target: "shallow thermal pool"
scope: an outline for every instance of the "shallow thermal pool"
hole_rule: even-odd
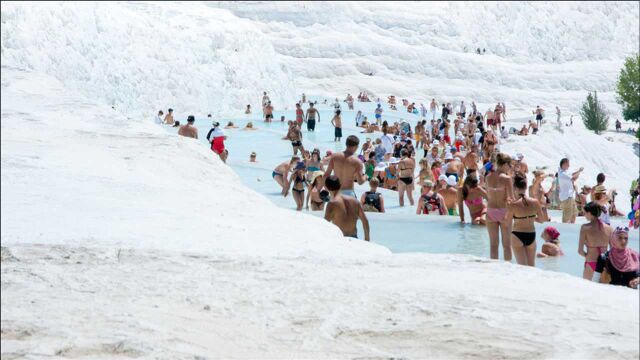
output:
[[[489,257],[489,241],[486,227],[460,224],[457,216],[415,216],[415,207],[409,205],[405,198],[405,207],[399,207],[397,192],[380,189],[385,199],[386,214],[369,214],[372,241],[387,247],[394,252],[458,253]],[[295,204],[292,197],[283,198],[280,194],[280,187],[271,177],[272,170],[280,163],[290,159],[292,152],[290,142],[280,139],[286,134],[287,124],[279,121],[281,115],[285,116],[287,120],[294,119],[294,111],[274,112],[275,122],[268,124],[259,119],[260,114],[241,119],[232,120],[240,129],[225,129],[228,139],[225,144],[230,153],[228,163],[240,177],[243,184],[266,196],[277,205],[294,210]],[[306,149],[319,148],[324,156],[325,150],[340,151],[344,149],[344,141],[348,135],[358,135],[362,142],[368,137],[374,139],[382,134],[360,134],[361,129],[355,127],[355,111],[343,111],[343,140],[340,144],[333,141],[333,128],[330,123],[334,111],[327,105],[318,105],[322,119],[316,126],[316,132],[308,133],[303,123],[303,144]],[[553,224],[560,232],[561,245],[565,253],[562,257],[554,258],[536,259],[536,266],[543,269],[568,273],[581,277],[584,259],[577,254],[579,224]],[[386,110],[388,114],[382,117],[391,122],[404,118],[413,124],[418,120],[417,116],[403,112]],[[201,140],[206,146],[206,135],[211,126],[208,120],[200,119],[196,122]],[[369,119],[373,118],[374,103],[356,104]],[[638,233],[632,231],[630,243],[633,248],[638,249],[639,245]],[[252,131],[241,130],[249,120],[260,130]],[[249,154],[255,150],[258,163],[249,163]],[[367,190],[367,184],[355,187],[358,195]],[[538,236],[547,224],[536,224]],[[308,212],[315,216],[323,216],[321,212]],[[229,119],[221,119],[221,124],[226,125]],[[538,237],[538,251],[543,241]],[[624,219],[620,218],[616,223],[625,223]],[[362,239],[362,229],[359,225],[359,235]],[[414,194],[415,199],[419,197],[418,189]],[[418,159],[422,158],[422,151],[419,151]]]

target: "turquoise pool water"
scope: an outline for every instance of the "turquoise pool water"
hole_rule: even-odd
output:
[[[400,207],[397,193],[382,189],[387,210],[387,214],[369,214],[372,241],[387,247],[394,252],[458,253],[489,257],[489,241],[486,227],[459,224],[458,217],[421,216],[415,215],[415,207]],[[274,112],[275,121],[268,124],[259,119],[260,114],[243,119],[232,119],[239,129],[225,129],[228,139],[225,144],[230,153],[228,163],[240,177],[244,184],[267,197],[278,206],[295,210],[295,204],[292,197],[283,198],[280,194],[280,188],[271,177],[271,173],[276,165],[289,159],[292,154],[291,142],[280,139],[286,134],[287,124],[279,121],[281,115],[285,116],[287,120],[295,118],[293,110]],[[303,145],[308,149],[319,148],[323,155],[326,150],[339,151],[344,150],[344,140],[349,135],[357,135],[363,141],[368,137],[374,139],[381,134],[360,134],[361,129],[355,127],[355,111],[344,111],[347,105],[343,103],[343,143],[333,142],[333,127],[329,124],[334,111],[327,105],[318,105],[322,119],[316,126],[316,132],[308,133],[303,125]],[[579,224],[554,224],[561,233],[561,244],[566,256],[555,258],[536,259],[536,266],[543,269],[567,273],[581,277],[584,259],[577,254]],[[417,116],[399,111],[382,117],[391,122],[403,119],[408,120],[413,124],[418,120]],[[206,135],[211,126],[208,120],[199,119],[196,122],[201,140],[206,147]],[[374,104],[359,104],[359,108],[365,108],[364,115],[372,119]],[[637,232],[632,232],[630,242],[632,248],[639,249],[639,237]],[[245,131],[241,129],[250,120],[258,130],[254,131]],[[256,151],[258,163],[249,163],[249,154]],[[369,189],[365,186],[356,186],[356,193],[360,194]],[[539,235],[546,224],[536,226]],[[307,212],[315,216],[323,216],[322,212]],[[230,119],[221,119],[221,124],[226,124]],[[538,237],[538,251],[543,241]],[[413,198],[419,197],[417,190]],[[421,150],[418,155],[418,159],[422,157]],[[363,234],[360,226],[359,234]]]

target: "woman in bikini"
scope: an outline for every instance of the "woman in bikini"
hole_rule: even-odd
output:
[[[578,253],[585,258],[583,274],[583,279],[592,280],[596,267],[598,257],[607,250],[612,229],[609,225],[603,223],[599,218],[601,214],[602,210],[601,206],[594,202],[590,202],[584,206],[585,217],[588,223],[581,226],[580,231]]]
[[[287,182],[287,175],[291,170],[292,166],[300,161],[300,158],[297,156],[293,156],[289,162],[282,163],[275,168],[272,173],[272,178],[281,186],[282,190],[281,194],[284,196],[288,189],[289,185]]]
[[[507,154],[499,153],[493,156],[489,172],[485,177],[485,181],[487,193],[487,228],[490,240],[490,255],[491,259],[499,259],[499,251],[500,237],[502,238],[503,256],[505,261],[511,261],[511,243],[510,239],[511,225],[510,215],[508,215],[507,202],[509,199],[513,199],[513,190],[512,179],[508,174],[512,166],[511,159]]]
[[[536,250],[536,234],[534,222],[542,223],[544,216],[539,200],[526,196],[527,188],[527,182],[526,175],[519,172],[514,175],[515,200],[508,202],[508,206],[509,212],[513,214],[513,225],[511,235],[511,244],[513,252],[519,265],[531,266],[535,266]]]
[[[294,200],[296,204],[296,210],[301,211],[303,207],[304,201],[305,183],[305,176],[306,170],[305,166],[303,162],[298,162],[291,175],[289,181],[289,186],[291,186],[292,193]],[[286,197],[289,189],[288,186],[284,195]]]
[[[551,221],[548,215],[547,206],[547,198],[546,193],[542,187],[542,183],[547,176],[544,171],[538,170],[533,171],[534,179],[532,184],[529,189],[529,196],[534,199],[538,200],[542,210],[544,216],[543,219],[545,221]]]
[[[320,154],[320,150],[316,148],[312,152],[310,158],[305,161],[308,172],[308,180],[311,181],[311,177],[313,176],[315,172],[320,171],[324,172],[324,166],[321,159]]]
[[[309,203],[311,203],[311,211],[324,211],[324,201],[322,200],[321,193],[323,189],[324,185],[323,177],[325,173],[322,171],[314,171],[311,175],[310,183],[308,187],[309,192],[306,197],[306,209],[309,209]]]
[[[406,191],[411,206],[415,205],[414,204],[413,193],[414,187],[413,183],[415,164],[415,160],[411,157],[409,152],[406,148],[401,151],[402,160],[398,163],[399,175],[398,190],[399,200],[399,204],[402,208],[404,205],[404,195]]]
[[[433,174],[429,166],[427,158],[422,158],[419,162],[419,164],[421,168],[418,174],[413,180],[417,180],[418,184],[422,184],[423,183],[427,180],[434,181],[433,176]]]
[[[461,223],[465,223],[464,214],[464,204],[466,204],[469,210],[473,224],[478,225],[486,225],[486,207],[484,203],[484,199],[487,195],[485,190],[479,186],[478,178],[474,175],[468,175],[463,182],[462,190],[458,194],[458,207],[460,215],[460,219]]]

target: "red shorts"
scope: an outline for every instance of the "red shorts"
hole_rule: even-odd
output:
[[[217,141],[215,138],[214,141],[212,143],[212,151],[219,155],[224,152],[225,149],[223,141]]]
[[[446,134],[443,138],[443,139],[447,144],[451,144],[451,140],[449,136],[447,135]]]
[[[494,125],[494,119],[487,119],[487,125],[490,126]]]

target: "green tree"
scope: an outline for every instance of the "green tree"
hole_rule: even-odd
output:
[[[617,102],[623,107],[623,116],[625,120],[630,120],[636,122],[640,122],[640,54],[636,54],[626,58],[624,66],[621,70],[618,78],[616,91],[617,93]]]
[[[583,122],[586,128],[593,131],[597,134],[607,129],[609,118],[603,104],[598,101],[597,92],[593,93],[595,94],[589,93],[586,100],[582,105],[580,112]]]

